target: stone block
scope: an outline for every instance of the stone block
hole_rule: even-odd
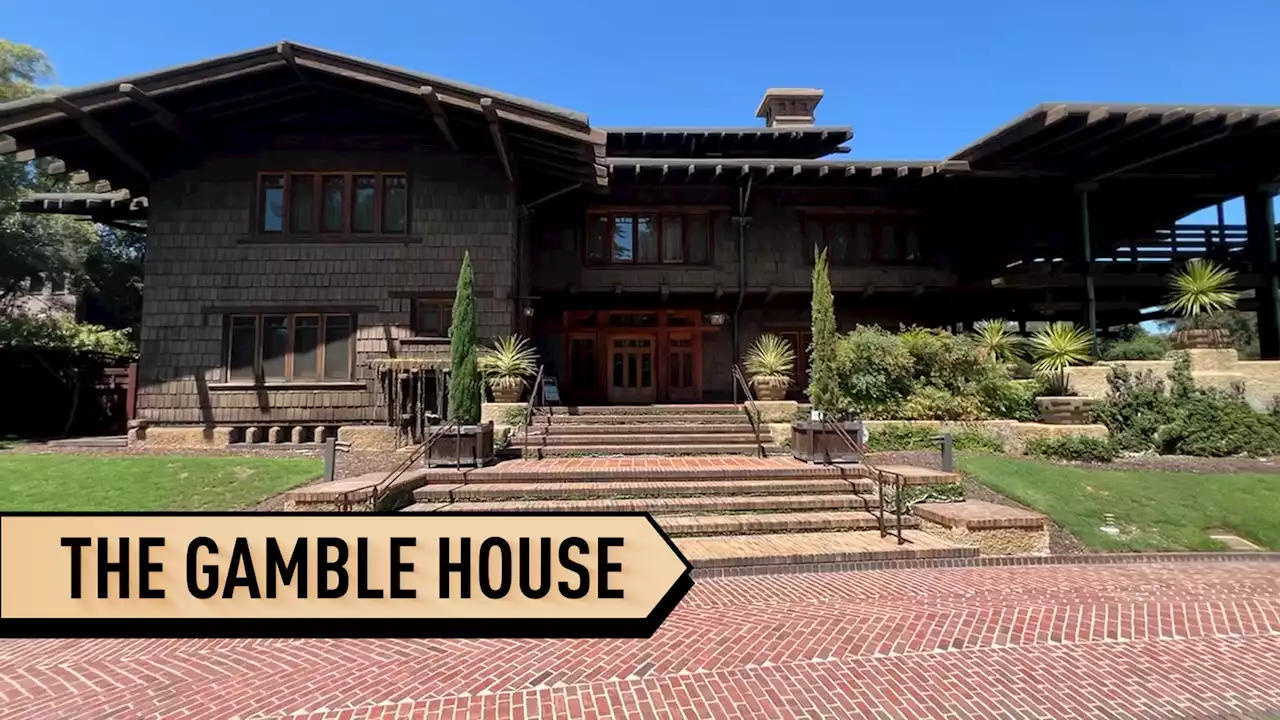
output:
[[[510,403],[484,402],[481,407],[481,423],[492,422],[496,425],[513,425],[512,420],[528,406],[524,402]]]
[[[780,401],[755,401],[754,405],[759,413],[762,423],[789,423],[795,419],[799,405],[796,401],[782,400]]]
[[[330,432],[329,428],[323,426],[319,426],[315,430],[313,437],[316,443],[324,443],[329,438]]]
[[[296,426],[292,428],[290,441],[295,444],[299,444],[303,442],[305,428],[302,426]]]
[[[1006,452],[1020,454],[1024,452],[1027,441],[1033,438],[1053,438],[1076,435],[1103,438],[1109,438],[1109,432],[1106,426],[1099,424],[1061,425],[1038,423],[1010,422],[1001,427]]]
[[[914,505],[913,511],[921,522],[921,529],[958,544],[978,546],[983,555],[1047,555],[1049,551],[1048,520],[1042,513],[988,502],[970,500],[959,503],[926,503]]]
[[[142,438],[136,441],[140,446],[150,448],[216,447],[228,446],[230,439],[230,427],[211,427],[170,426],[168,427],[147,427],[136,435]]]
[[[245,429],[245,434],[244,438],[246,444],[255,444],[262,441],[262,429],[256,426],[252,426]]]
[[[268,429],[268,443],[273,444],[283,443],[285,430],[279,426],[274,426]]]
[[[394,450],[397,445],[395,428],[387,426],[363,425],[347,425],[339,427],[337,436],[339,441],[351,443],[351,450]]]

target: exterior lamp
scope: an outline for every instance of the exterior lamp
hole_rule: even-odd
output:
[[[523,309],[523,315],[526,317],[533,317],[535,314],[535,310],[533,306],[525,306]]]
[[[715,326],[723,326],[729,317],[724,313],[720,312],[714,312],[707,315],[706,318],[710,325]]]

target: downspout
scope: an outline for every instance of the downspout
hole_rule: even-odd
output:
[[[737,243],[738,253],[738,296],[733,316],[732,334],[733,352],[733,363],[737,363],[740,356],[740,315],[745,300],[746,284],[745,244],[746,228],[749,222],[747,211],[752,183],[752,176],[748,175],[746,186],[739,189],[739,199],[738,216],[734,220],[737,230],[738,239]],[[734,402],[737,403],[737,384],[734,382]]]

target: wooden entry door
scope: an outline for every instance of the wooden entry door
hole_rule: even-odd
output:
[[[696,402],[700,400],[700,375],[701,367],[696,334],[671,332],[668,337],[664,371],[667,385],[667,399],[672,402]]]
[[[628,334],[611,336],[609,344],[609,402],[617,404],[652,404],[656,398],[655,369],[655,334]]]

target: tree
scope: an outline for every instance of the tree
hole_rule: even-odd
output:
[[[812,280],[810,368],[810,381],[808,393],[813,409],[825,413],[836,413],[839,408],[839,380],[837,376],[836,353],[837,328],[834,310],[834,299],[829,278],[827,249],[816,252]]]
[[[479,422],[481,414],[481,379],[478,365],[476,315],[474,291],[474,274],[469,252],[465,252],[458,279],[453,307],[450,334],[450,349],[451,361],[449,382],[448,417],[462,425],[473,425]]]

